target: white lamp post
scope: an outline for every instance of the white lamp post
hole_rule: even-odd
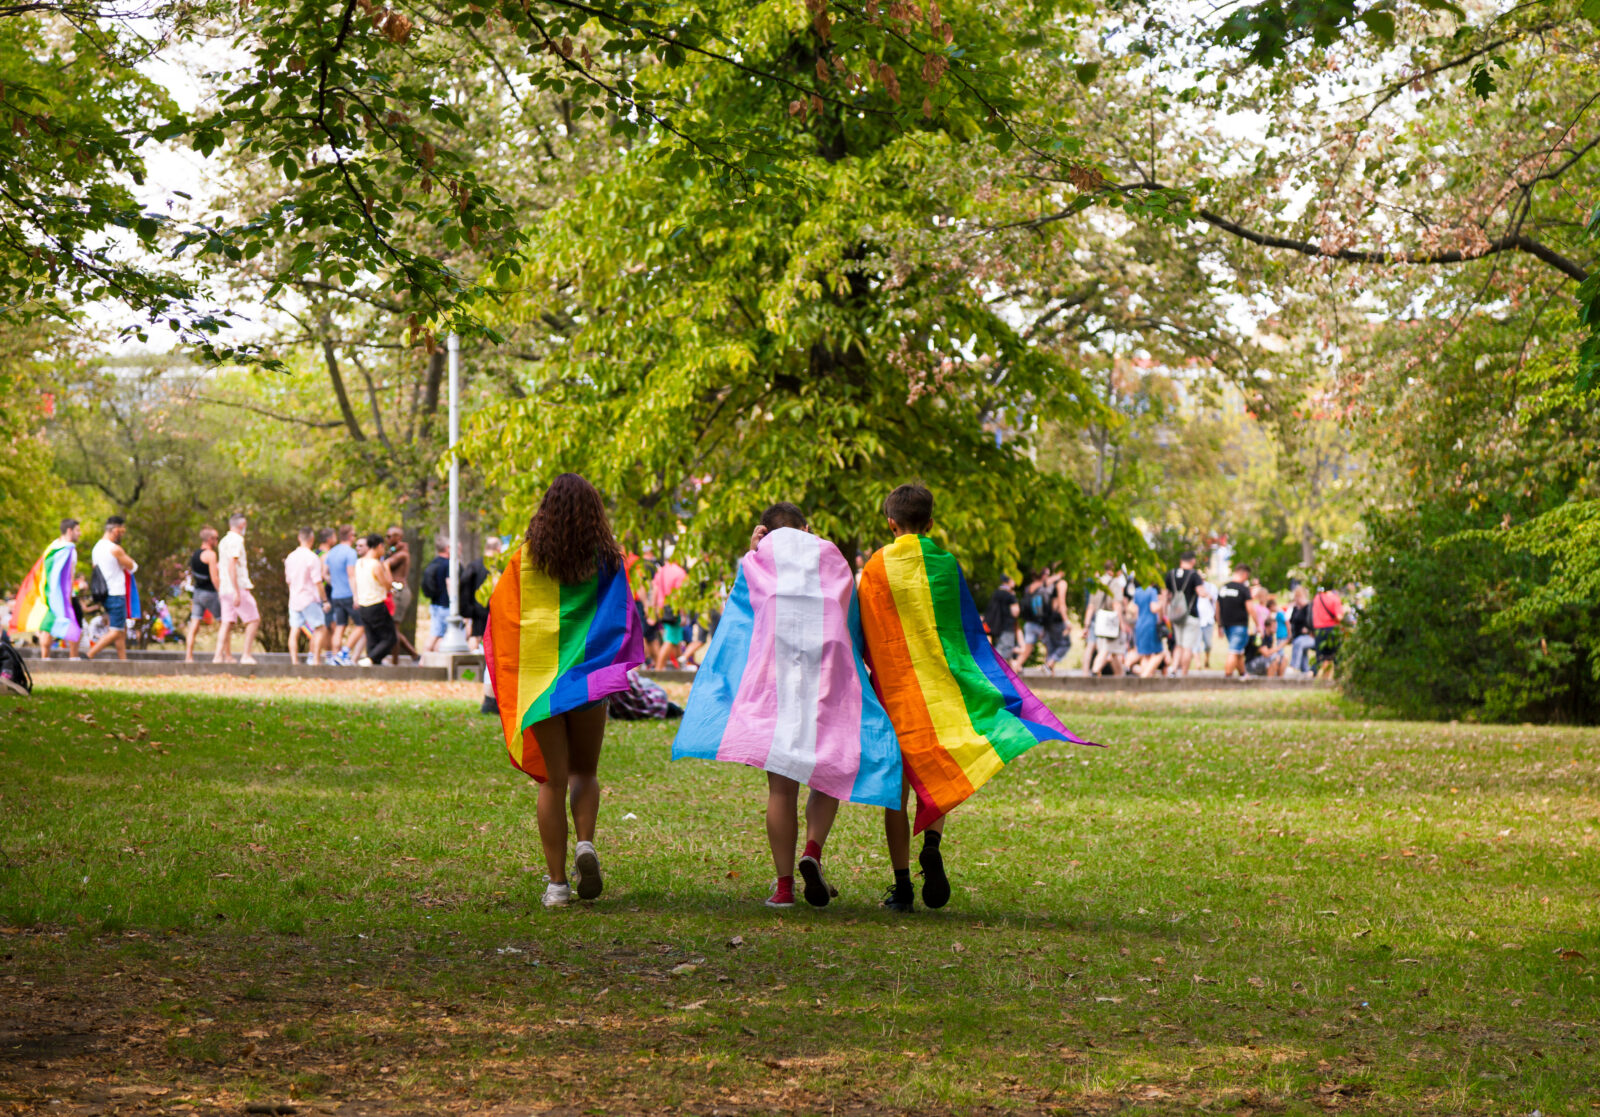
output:
[[[459,488],[459,460],[456,450],[460,434],[460,381],[459,335],[452,331],[447,340],[449,388],[449,445],[450,457],[449,480],[449,614],[446,633],[435,650],[448,654],[466,653],[470,650],[466,640],[465,623],[460,612],[459,589],[460,561]]]

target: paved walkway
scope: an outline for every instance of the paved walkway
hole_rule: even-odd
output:
[[[377,667],[351,667],[291,665],[285,653],[259,653],[256,664],[216,664],[207,659],[185,665],[180,651],[154,650],[130,650],[126,661],[118,661],[113,654],[103,654],[94,660],[56,658],[40,661],[34,648],[23,649],[31,673],[37,677],[66,674],[84,674],[129,677],[199,676],[212,675],[258,678],[303,678],[356,681],[380,678],[387,681],[481,680],[482,656],[456,656],[452,662],[423,665],[409,661]],[[1022,672],[1030,688],[1043,693],[1107,691],[1140,692],[1203,690],[1244,687],[1269,689],[1323,687],[1333,684],[1325,679],[1247,677],[1243,679],[1224,677],[1219,670],[1194,670],[1187,678],[1085,677],[1081,671],[1051,675],[1036,667]],[[646,671],[649,676],[663,682],[691,683],[695,674],[684,670]]]

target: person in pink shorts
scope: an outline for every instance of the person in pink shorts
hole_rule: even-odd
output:
[[[252,592],[253,586],[249,576],[244,537],[247,526],[247,517],[237,513],[229,518],[229,530],[217,547],[219,583],[218,591],[221,602],[221,623],[214,662],[221,663],[233,662],[230,645],[232,628],[236,624],[244,624],[244,642],[239,662],[245,664],[256,663],[252,650],[259,623],[259,612]]]

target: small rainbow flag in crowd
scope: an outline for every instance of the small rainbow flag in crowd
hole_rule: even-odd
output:
[[[542,783],[548,778],[532,724],[584,706],[629,688],[628,672],[644,662],[642,628],[623,569],[600,569],[587,581],[570,585],[557,582],[530,560],[525,545],[511,557],[491,597],[485,639],[485,657],[513,765]]]
[[[57,538],[48,547],[24,579],[18,592],[9,625],[10,633],[14,636],[37,631],[74,644],[81,639],[81,628],[72,605],[72,589],[75,576],[76,546],[65,539]]]
[[[790,778],[837,799],[895,808],[900,806],[902,782],[899,751],[890,719],[870,687],[861,653],[860,628],[849,623],[854,578],[849,564],[835,545],[801,530],[782,528],[769,534],[745,557],[702,666],[696,674],[683,719],[673,745],[673,758],[692,757],[741,763]]]
[[[1009,762],[1044,739],[1091,745],[1066,729],[993,650],[956,559],[926,536],[903,535],[867,560],[856,599],[874,684],[897,732],[905,773],[920,800],[914,827],[918,832],[962,802]]]

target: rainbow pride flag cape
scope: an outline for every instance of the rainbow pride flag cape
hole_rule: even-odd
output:
[[[1044,739],[1092,744],[1071,733],[994,652],[956,559],[925,536],[904,535],[874,554],[863,571],[856,598],[873,683],[896,729],[906,774],[919,800],[915,823],[917,831],[956,807],[1006,764]]]
[[[585,582],[566,585],[544,574],[527,556],[525,544],[511,557],[490,598],[485,641],[485,656],[512,764],[541,783],[548,778],[532,725],[629,689],[628,672],[644,661],[642,626],[623,570],[600,570]]]
[[[65,539],[58,538],[50,544],[22,582],[8,627],[14,637],[30,632],[38,632],[75,644],[81,639],[81,628],[71,602],[76,560],[76,546]]]
[[[890,718],[870,687],[862,655],[860,625],[852,626],[853,573],[837,546],[806,532],[786,527],[773,532],[741,560],[736,582],[694,683],[673,747],[672,758],[694,757],[740,763],[788,777],[837,799],[898,808],[902,782],[899,750]]]

